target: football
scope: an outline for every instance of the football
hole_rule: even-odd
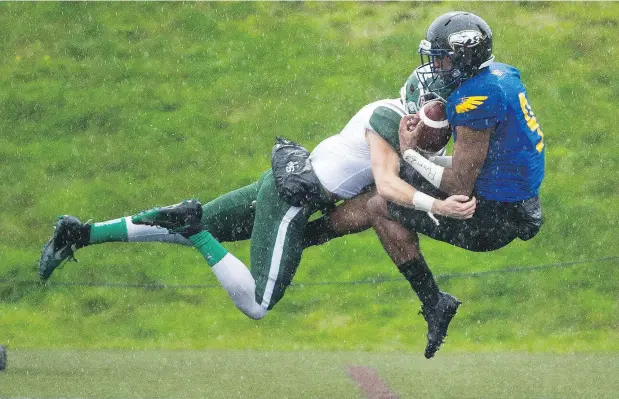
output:
[[[431,101],[424,104],[419,111],[419,122],[417,147],[424,151],[431,152],[435,152],[439,151],[447,145],[451,136],[451,129],[447,120],[445,104],[441,101]]]

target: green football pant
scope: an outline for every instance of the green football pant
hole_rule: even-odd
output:
[[[206,229],[220,242],[251,239],[250,258],[250,271],[256,283],[256,302],[266,308],[271,309],[281,299],[292,280],[300,262],[303,248],[303,235],[310,215],[317,210],[318,206],[294,207],[285,202],[279,197],[271,170],[268,170],[254,183],[226,194],[211,201],[204,205],[202,221]]]

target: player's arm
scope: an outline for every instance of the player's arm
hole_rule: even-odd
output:
[[[457,141],[455,141],[451,168],[438,165],[425,158],[417,151],[408,148],[403,154],[403,158],[433,185],[449,195],[461,195],[470,196],[473,191],[475,182],[486,159],[490,138],[495,128],[477,130],[463,126],[456,126]]]
[[[374,131],[366,129],[366,139],[370,148],[372,168],[377,193],[384,198],[399,205],[411,208],[413,207],[413,197],[416,191],[414,188],[399,177],[399,171],[400,165],[399,160],[399,156],[395,149]]]
[[[372,172],[374,177],[377,193],[384,198],[396,204],[410,208],[414,207],[413,198],[417,190],[400,178],[399,174],[400,164],[399,151],[409,143],[402,141],[399,129],[413,117],[416,123],[420,119],[415,115],[405,116],[388,107],[378,107],[371,116],[365,135],[370,151],[372,166]],[[431,206],[430,200],[426,198],[427,206]],[[418,198],[422,197],[423,193],[419,193]]]
[[[399,169],[400,165],[399,156],[395,149],[374,131],[367,129],[366,136],[370,149],[372,168],[377,193],[387,200],[402,206],[416,209],[458,219],[467,219],[473,216],[477,201],[470,200],[467,196],[456,195],[443,200],[437,199],[417,190],[399,177]]]
[[[458,194],[470,196],[473,191],[475,182],[486,159],[491,135],[494,131],[494,127],[483,130],[476,130],[463,126],[457,126],[456,131],[457,139],[454,144],[452,163],[452,167],[444,170],[441,182],[439,188],[450,195]]]

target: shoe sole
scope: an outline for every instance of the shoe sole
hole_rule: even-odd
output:
[[[163,214],[169,209],[184,203],[177,204],[167,207],[159,207],[141,212],[131,217],[132,223],[137,224],[162,227],[167,229],[172,232],[182,234],[191,226],[188,223],[181,226],[174,226],[174,222],[170,221],[168,216],[160,216]],[[197,207],[196,211],[198,214],[197,218],[201,220],[201,205],[198,201],[193,203],[197,203]]]
[[[171,232],[180,234],[184,232],[190,225],[173,226],[171,222],[164,217],[159,217],[162,211],[161,209],[152,209],[154,210],[145,211],[138,214],[132,217],[132,223],[140,225],[145,225],[164,228]]]
[[[44,245],[39,259],[38,270],[41,281],[47,280],[60,265],[64,261],[71,256],[71,251],[66,252],[69,248],[68,245],[57,250],[54,250],[54,242],[57,238],[61,230],[62,222],[61,218],[57,223],[53,234],[49,241]]]
[[[62,261],[57,259],[54,252],[53,247],[54,236],[44,245],[41,256],[39,260],[39,266],[38,270],[40,279],[43,281],[47,280],[51,275],[55,269],[59,266]]]

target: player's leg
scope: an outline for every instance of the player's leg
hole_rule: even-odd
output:
[[[267,309],[255,303],[255,282],[250,272],[244,264],[222,246],[204,226],[201,222],[203,208],[197,200],[186,200],[181,203],[161,208],[157,207],[140,213],[132,217],[133,223],[162,227],[186,237],[204,257],[222,286],[227,292],[237,307],[250,318],[259,319],[265,316]]]
[[[418,235],[413,231],[407,229],[397,222],[388,218],[387,202],[378,195],[368,201],[367,205],[372,224],[383,247],[399,270],[405,277],[425,307],[435,306],[439,299],[439,289],[429,268],[420,252]]]
[[[407,229],[396,221],[390,219],[387,203],[381,196],[375,196],[367,202],[368,213],[374,228],[384,248],[419,298],[422,303],[422,314],[428,323],[427,343],[425,354],[426,359],[433,357],[445,338],[450,321],[456,313],[460,303],[456,298],[447,293],[441,292],[425,260],[420,251],[418,236],[414,230]]]
[[[166,242],[187,245],[192,245],[186,238],[176,234],[170,234],[167,230],[150,226],[139,226],[132,223],[130,216],[97,223],[84,223],[74,216],[66,215],[59,218],[55,226],[52,236],[44,246],[39,261],[39,275],[42,280],[46,280],[63,261],[74,258],[74,254],[76,250],[90,245],[109,242]]]
[[[221,284],[226,290],[236,306],[246,315],[255,319],[260,319],[279,301],[290,283],[301,258],[303,229],[307,222],[309,208],[292,207],[280,199],[276,190],[274,180],[269,170],[262,181],[256,203],[256,213],[252,235],[251,261],[252,265],[251,271],[239,260],[227,251],[199,222],[198,209],[194,201],[188,201],[165,208],[157,208],[137,214],[132,221],[138,224],[159,225],[186,236],[202,254]]]
[[[481,199],[477,199],[476,209],[472,218],[464,220],[459,220],[438,215],[434,217],[439,221],[437,225],[426,213],[388,203],[388,217],[398,222],[408,229],[464,249],[476,252],[483,252],[492,251],[504,247],[518,236],[518,225],[517,204],[511,204]]]
[[[186,237],[191,241],[194,246],[204,257],[222,286],[227,292],[237,308],[249,317],[255,319],[260,319],[266,315],[269,306],[256,301],[256,283],[248,268],[238,259],[226,250],[216,238],[205,227],[210,226],[216,229],[219,237],[238,238],[239,234],[244,237],[252,229],[244,224],[236,224],[234,229],[224,226],[226,221],[234,224],[234,219],[227,219],[232,215],[249,215],[248,220],[252,221],[256,213],[253,209],[260,209],[259,205],[252,205],[249,214],[246,207],[242,206],[238,208],[234,205],[239,203],[252,204],[263,202],[267,205],[269,201],[259,195],[256,200],[241,195],[241,199],[237,201],[222,201],[219,205],[201,208],[197,201],[187,201],[164,208],[156,208],[140,213],[132,218],[134,223],[162,227]],[[267,180],[274,185],[270,170],[261,177],[257,185],[259,193]],[[210,215],[202,215],[205,208]]]
[[[420,271],[428,268],[422,256],[414,257],[419,252],[404,240],[397,238],[397,231],[407,231],[411,233],[420,233],[438,240],[472,251],[491,251],[503,247],[516,238],[518,234],[517,224],[518,218],[517,205],[478,199],[475,213],[471,219],[459,220],[437,215],[438,225],[424,212],[387,203],[381,198],[377,197],[369,201],[375,205],[374,213],[380,215],[373,219],[373,224],[386,249],[401,270],[408,265],[417,268],[419,272],[408,274],[404,271],[403,273],[411,283],[420,278],[429,278]],[[428,323],[428,345],[426,349],[426,357],[431,357],[440,346],[447,332],[447,328],[459,305],[459,301],[448,294],[441,293],[437,304],[433,307],[423,305],[422,312]],[[399,227],[384,228],[388,223],[395,223]]]
[[[139,225],[132,222],[132,216],[125,217],[102,222],[91,223],[83,223],[75,217],[67,215],[60,218],[55,226],[53,235],[43,248],[39,263],[39,272],[41,279],[46,280],[62,262],[73,257],[75,250],[89,245],[112,242],[164,242],[191,246],[192,244],[187,238],[163,228],[155,226]],[[246,239],[250,237],[254,214],[254,204],[261,180],[221,196],[204,205],[203,210],[202,222],[213,235],[224,241],[234,241]]]
[[[365,207],[368,199],[375,195],[375,189],[372,190],[345,201],[340,205],[331,208],[322,216],[308,223],[304,231],[303,242],[304,248],[316,245],[321,245],[331,240],[345,235],[358,233],[372,227]]]
[[[256,282],[255,301],[268,309],[272,309],[283,296],[295,274],[301,259],[303,248],[303,236],[308,218],[315,208],[311,206],[298,207],[289,205],[278,196],[275,181],[271,176],[267,176],[258,194],[256,216],[251,241],[251,273]]]

